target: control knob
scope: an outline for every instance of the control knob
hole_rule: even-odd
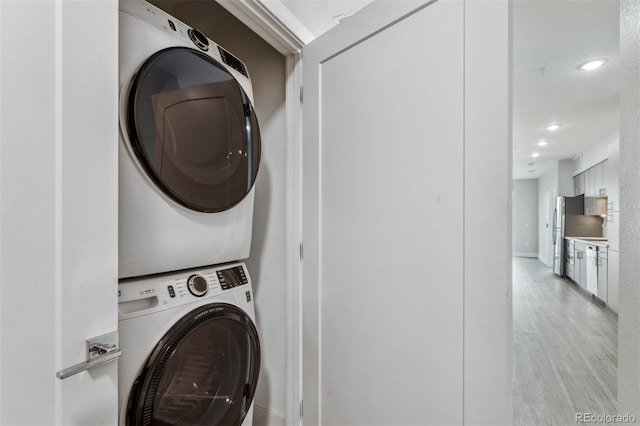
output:
[[[198,30],[194,29],[189,29],[188,32],[189,36],[194,44],[200,49],[204,51],[207,51],[209,47],[209,42],[207,38],[203,33]]]
[[[198,297],[202,297],[207,293],[208,289],[208,284],[205,278],[198,274],[194,274],[188,278],[187,284],[189,290],[194,296]]]

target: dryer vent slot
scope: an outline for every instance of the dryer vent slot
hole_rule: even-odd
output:
[[[147,309],[152,308],[158,305],[158,300],[157,296],[148,297],[119,303],[119,309],[120,313],[124,314],[128,314],[140,311]]]
[[[222,59],[224,63],[242,74],[249,79],[245,65],[236,57],[221,47],[218,46],[219,51]]]

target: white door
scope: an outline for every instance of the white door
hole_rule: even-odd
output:
[[[42,1],[38,2],[4,1],[0,3],[0,91],[1,95],[0,156],[0,342],[0,424],[112,425],[117,423],[117,361],[62,380],[56,378],[56,372],[87,360],[85,340],[117,329],[117,2]]]
[[[303,283],[303,362],[304,424],[507,424],[511,422],[511,268],[509,64],[508,2],[437,1],[375,2],[304,48],[303,223],[304,244]]]

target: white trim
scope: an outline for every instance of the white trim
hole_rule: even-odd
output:
[[[55,177],[54,185],[55,197],[54,239],[55,243],[54,266],[54,275],[52,279],[55,289],[54,295],[55,316],[54,320],[55,342],[63,343],[63,298],[65,287],[63,283],[63,222],[64,218],[63,203],[63,196],[64,126],[64,68],[64,2],[56,1],[54,7],[55,30],[54,48],[55,60],[54,64],[55,82],[55,111],[55,133],[54,137],[55,149],[54,169]],[[55,404],[55,420],[58,425],[63,423],[63,411],[62,385],[60,379],[56,383],[54,398]],[[54,356],[56,368],[63,368],[63,349],[62,344],[58,344],[55,349]]]
[[[286,417],[288,425],[300,425],[302,421],[300,414],[300,407],[302,384],[302,365],[301,361],[302,347],[302,333],[301,324],[302,320],[301,285],[302,261],[300,257],[300,245],[302,241],[302,223],[301,219],[302,199],[302,170],[301,165],[302,147],[301,143],[302,123],[302,117],[299,96],[302,85],[302,59],[300,54],[286,56],[286,63],[287,78],[286,89],[286,189],[287,257],[287,320],[288,324],[287,341],[286,402]]]
[[[286,56],[292,54],[300,53],[304,45],[308,44],[314,37],[285,7],[277,2],[270,2],[268,7],[259,0],[215,0],[222,6],[282,54]]]
[[[513,252],[512,255],[514,257],[521,257],[538,258],[539,256],[539,254],[537,253],[525,252]]]
[[[0,95],[0,141],[2,141],[2,106],[4,98]],[[2,280],[2,276],[3,252],[2,248],[3,244],[0,244],[0,283]],[[0,185],[0,225],[2,223],[2,198],[3,200],[2,186]],[[3,93],[2,89],[2,56],[0,53],[0,94]],[[5,144],[0,144],[0,177],[2,177],[2,162],[3,154],[2,146]],[[0,383],[4,383],[2,376],[2,352],[0,349]],[[0,1],[0,25],[3,25],[3,12],[2,14],[3,5]],[[0,413],[2,413],[2,403],[3,399],[2,394],[2,386],[0,386]],[[0,285],[0,311],[2,308],[2,285]],[[2,327],[0,327],[0,341],[4,341],[2,333]],[[0,31],[0,47],[2,47],[2,31]],[[0,416],[0,421],[2,421],[2,416]],[[0,226],[0,230],[3,228]]]

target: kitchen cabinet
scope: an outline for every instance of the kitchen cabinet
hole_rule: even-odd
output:
[[[585,197],[589,197],[593,196],[593,188],[591,180],[591,169],[589,169],[584,172],[583,171],[584,181],[584,193]]]
[[[587,197],[598,197],[607,195],[607,188],[606,190],[607,183],[604,176],[605,167],[608,169],[608,164],[605,166],[606,161],[599,163],[574,177],[574,195],[581,195],[583,194]]]
[[[574,280],[581,288],[586,289],[586,280],[587,276],[586,263],[586,243],[575,241],[575,259],[574,264],[575,268],[574,273],[575,277]]]
[[[584,278],[585,283],[587,291],[593,295],[597,295],[598,291],[598,247],[594,245],[586,245],[585,266],[586,274]]]
[[[606,169],[606,183],[608,202],[608,210],[613,211],[619,211],[619,142],[616,142],[609,145],[608,150],[608,157]]]
[[[608,182],[608,177],[607,179],[608,173],[609,162],[608,159],[601,163],[602,171],[602,181],[601,186],[599,190],[599,196],[607,196],[608,192],[607,190]]]
[[[607,273],[607,281],[608,285],[607,292],[607,304],[613,311],[618,312],[619,292],[619,252],[615,250],[608,250]]]
[[[605,228],[607,238],[608,238],[609,249],[619,251],[619,227],[620,213],[617,211],[608,210],[607,214]]]
[[[574,181],[574,195],[579,195],[584,194],[585,181],[585,177],[583,172],[573,177]]]
[[[597,291],[596,296],[601,300],[607,304],[608,298],[608,255],[606,247],[598,247],[597,260]]]
[[[571,264],[569,259],[567,259],[566,264],[565,273],[567,277],[575,281],[575,277],[574,266],[575,265]]]
[[[585,190],[585,195],[588,196],[596,197],[600,196],[600,192],[603,187],[603,180],[602,175],[603,167],[602,163],[599,163],[587,170],[589,182],[588,185],[588,190]],[[585,187],[587,184],[585,181]]]
[[[607,197],[595,197],[589,196],[584,198],[584,215],[606,215],[608,210],[607,207]]]
[[[575,269],[574,265],[575,253],[574,240],[565,238],[565,254],[564,252],[565,260],[565,275],[571,279],[575,281]]]

